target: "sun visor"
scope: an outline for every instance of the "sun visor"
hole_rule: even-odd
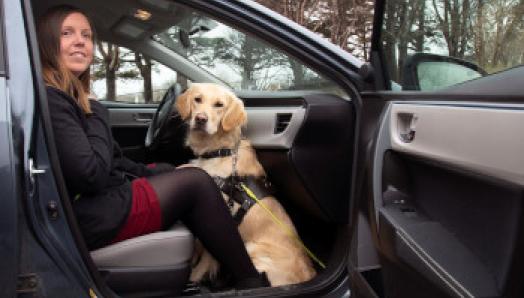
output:
[[[143,5],[159,10],[168,12],[173,10],[173,3],[172,1],[164,0],[140,0],[139,2]]]
[[[152,28],[148,25],[140,22],[129,18],[123,18],[112,28],[112,32],[116,35],[124,37],[130,39],[138,39],[144,36],[148,30]]]

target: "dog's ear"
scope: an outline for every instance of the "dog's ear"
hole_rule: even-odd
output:
[[[247,113],[245,112],[243,102],[239,99],[233,94],[229,95],[231,100],[229,105],[222,119],[221,123],[223,130],[227,132],[233,129],[233,128],[241,126],[247,123]]]
[[[191,111],[191,105],[190,101],[191,97],[189,96],[190,94],[190,90],[188,89],[178,97],[176,101],[175,106],[183,121],[190,117]]]

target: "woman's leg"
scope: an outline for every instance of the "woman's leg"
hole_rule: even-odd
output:
[[[237,228],[223,200],[221,193],[212,178],[204,171],[198,168],[189,167],[175,170],[175,171],[147,178],[159,198],[162,215],[163,228],[168,228],[180,219],[189,228],[215,258],[233,274],[238,283],[248,279],[258,279],[259,275],[247,253]]]

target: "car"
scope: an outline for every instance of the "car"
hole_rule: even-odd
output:
[[[0,63],[0,178],[2,205],[0,212],[0,254],[4,256],[0,270],[0,297],[146,297],[151,296],[286,297],[522,297],[524,290],[521,279],[524,268],[524,221],[523,212],[524,166],[524,88],[522,3],[515,1],[460,1],[376,0],[374,6],[371,43],[364,50],[369,61],[360,60],[313,32],[250,0],[74,0],[2,0]],[[187,283],[190,266],[192,236],[184,229],[161,232],[158,239],[149,235],[122,245],[118,243],[90,252],[83,241],[71,206],[54,143],[35,30],[35,21],[48,7],[68,3],[83,9],[93,20],[99,41],[98,64],[93,66],[93,92],[109,110],[113,134],[127,156],[139,162],[168,162],[178,166],[193,157],[184,144],[185,128],[173,114],[172,105],[180,91],[193,82],[211,82],[230,87],[244,103],[249,119],[243,134],[250,138],[282,204],[291,216],[304,243],[320,261],[315,264],[318,274],[313,280],[301,284],[245,290],[206,287]],[[102,61],[118,45],[129,63],[121,71],[121,80],[109,81]],[[124,76],[133,72],[152,79],[139,81]],[[161,238],[166,241],[157,246],[151,244]]]

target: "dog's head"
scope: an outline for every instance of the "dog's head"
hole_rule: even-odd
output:
[[[178,97],[175,105],[182,119],[188,122],[191,130],[200,131],[212,135],[220,131],[228,132],[247,123],[247,116],[244,107],[243,102],[235,96],[233,92],[217,84],[205,83],[193,83],[190,88]]]

